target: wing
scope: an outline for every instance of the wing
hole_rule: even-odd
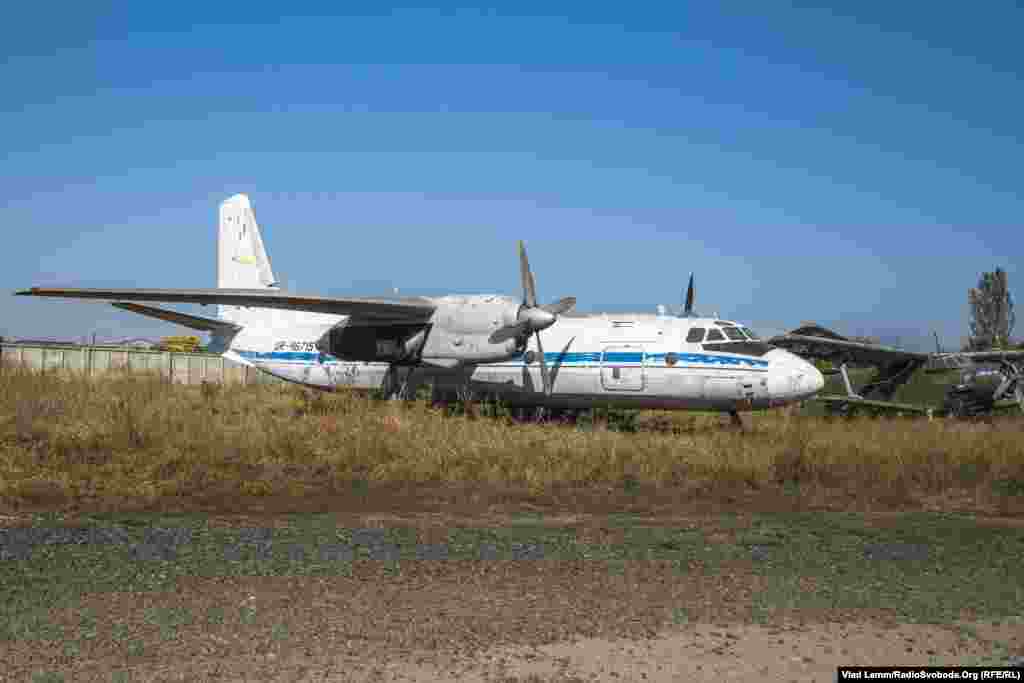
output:
[[[401,322],[422,322],[427,320],[436,308],[432,301],[425,298],[347,298],[300,295],[276,290],[254,289],[126,289],[50,288],[34,287],[27,290],[17,291],[15,295],[106,300],[121,302],[139,301],[154,302],[210,304],[291,310],[341,315],[351,315],[370,320]]]
[[[929,372],[939,372],[947,370],[957,370],[967,368],[977,363],[996,363],[1000,362],[1019,363],[1024,360],[1024,350],[991,350],[987,351],[933,353],[925,370]]]
[[[1002,360],[1012,361],[1024,359],[1024,350],[1009,350],[1005,351],[999,350],[991,350],[987,351],[963,352],[950,355],[967,358],[974,362],[994,362]]]
[[[774,337],[768,341],[769,344],[788,350],[798,355],[818,359],[848,363],[852,365],[875,366],[887,366],[899,361],[917,361],[925,364],[932,354],[907,351],[878,344],[870,344],[852,341],[828,329],[818,326],[804,326],[796,329],[788,333]]]

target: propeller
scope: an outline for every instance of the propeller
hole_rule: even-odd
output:
[[[691,271],[689,278],[689,282],[685,297],[684,308],[681,317],[692,317],[694,314],[693,310],[694,298],[694,276]]]
[[[513,338],[527,338],[531,334],[535,335],[540,359],[541,373],[545,394],[551,396],[552,387],[545,360],[540,331],[549,327],[557,320],[558,316],[573,308],[576,302],[576,297],[565,297],[550,304],[537,305],[535,281],[531,271],[523,242],[519,241],[520,274],[523,291],[523,303],[520,307],[516,317],[516,322],[498,329],[489,338],[493,344]]]

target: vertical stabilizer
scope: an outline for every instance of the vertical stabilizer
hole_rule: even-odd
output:
[[[221,288],[245,288],[249,289],[276,288],[277,284],[247,194],[236,194],[220,204],[219,217],[217,286]],[[248,312],[245,308],[234,306],[219,306],[219,315],[221,319],[243,325]]]

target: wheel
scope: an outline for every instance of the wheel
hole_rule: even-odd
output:
[[[849,409],[849,404],[845,402],[830,402],[826,404],[826,411],[830,417],[831,416],[842,417],[846,415]]]
[[[947,399],[946,407],[949,413],[956,418],[968,418],[977,415],[979,411],[979,406],[973,401],[966,396],[958,395],[954,395]]]

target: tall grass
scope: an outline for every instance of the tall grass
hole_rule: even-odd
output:
[[[9,506],[112,505],[129,500],[145,504],[201,498],[237,500],[269,496],[350,495],[353,484],[448,484],[518,488],[536,495],[558,490],[632,490],[653,495],[712,496],[725,491],[831,500],[883,501],[917,506],[955,499],[958,505],[1007,512],[1024,511],[1024,420],[1018,417],[971,423],[901,419],[826,420],[777,412],[753,416],[745,433],[722,429],[719,417],[681,413],[646,413],[638,421],[640,432],[624,433],[605,429],[513,423],[510,419],[476,417],[473,410],[453,418],[424,402],[388,403],[344,393],[324,394],[289,385],[171,385],[156,376],[124,373],[100,380],[9,368],[0,374],[0,502]]]

